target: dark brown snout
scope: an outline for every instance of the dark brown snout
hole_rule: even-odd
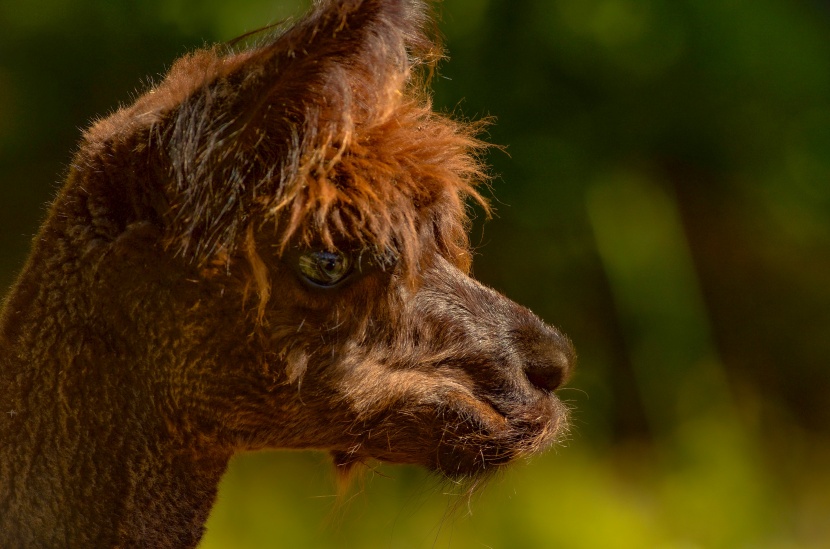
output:
[[[432,342],[439,342],[443,348],[459,347],[454,360],[448,361],[468,372],[471,378],[491,399],[504,400],[512,389],[519,389],[519,400],[527,402],[548,396],[568,380],[574,368],[576,357],[571,341],[555,328],[545,323],[531,311],[473,279],[442,260],[425,278],[426,282],[416,302],[419,306],[415,313],[418,322],[434,324],[438,335]]]
[[[337,448],[346,456],[341,462],[356,461],[369,457],[390,462],[422,464],[456,479],[487,473],[521,457],[536,454],[560,440],[567,432],[568,408],[553,392],[568,380],[574,367],[575,353],[568,338],[527,309],[476,280],[441,256],[420,273],[419,286],[398,285],[386,322],[374,322],[372,340],[387,342],[383,347],[351,344],[346,352],[325,353],[343,362],[337,390],[347,397],[359,416],[355,423],[364,426]],[[348,358],[348,352],[360,354]]]

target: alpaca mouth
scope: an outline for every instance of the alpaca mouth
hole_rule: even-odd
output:
[[[560,439],[567,426],[567,410],[558,398],[552,394],[528,404],[506,405],[500,404],[489,398],[478,398],[465,394],[455,393],[450,396],[459,419],[449,428],[444,428],[437,455],[436,468],[449,477],[467,477],[487,473],[516,460],[545,450]]]
[[[452,392],[447,395],[449,400],[456,406],[469,409],[476,417],[486,431],[498,432],[508,428],[510,423],[509,414],[492,399],[482,396],[474,396],[466,393],[458,392]]]
[[[531,404],[523,404],[506,412],[503,407],[487,402],[493,409],[503,417],[508,427],[504,436],[504,440],[513,447],[516,458],[536,453],[545,449],[557,441],[567,423],[567,409],[555,395],[548,395]],[[495,436],[501,439],[502,433],[496,431]]]
[[[474,395],[466,390],[456,388],[443,394],[440,401],[408,407],[396,408],[393,414],[384,413],[370,420],[363,421],[358,438],[341,447],[333,449],[339,466],[371,459],[392,463],[406,463],[422,465],[450,479],[461,480],[487,476],[514,461],[543,451],[560,440],[567,427],[567,409],[553,393],[526,403]]]

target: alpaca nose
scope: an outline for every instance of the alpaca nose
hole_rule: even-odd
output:
[[[575,361],[575,351],[569,339],[556,330],[548,326],[543,326],[541,332],[525,346],[525,354],[523,367],[524,375],[531,384],[538,389],[545,392],[552,392],[566,382],[572,372]]]

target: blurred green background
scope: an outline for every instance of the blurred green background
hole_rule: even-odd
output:
[[[450,58],[434,81],[437,107],[469,117],[496,116],[488,139],[507,148],[491,154],[498,219],[475,227],[476,275],[569,333],[580,354],[579,372],[560,396],[574,407],[572,432],[565,446],[510,469],[470,500],[416,468],[379,466],[339,504],[326,456],[312,453],[264,453],[236,458],[225,480],[202,547],[507,548],[830,548],[830,21],[830,2],[812,0],[447,0],[438,7]],[[81,129],[133,97],[182,53],[304,11],[303,0],[144,0],[1,0],[0,15],[0,286],[5,291],[24,261],[30,241],[67,166]]]

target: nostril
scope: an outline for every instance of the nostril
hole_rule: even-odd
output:
[[[523,349],[523,372],[528,381],[535,387],[545,392],[552,392],[565,383],[571,374],[575,360],[575,354],[571,342],[557,330],[549,326],[541,325],[532,334],[525,331]]]
[[[519,307],[517,322],[510,331],[514,354],[510,363],[514,365],[512,371],[515,376],[524,376],[524,380],[518,380],[524,385],[529,384],[541,392],[550,393],[562,386],[570,378],[576,359],[574,348],[570,340],[554,327],[546,324],[529,310]]]
[[[533,365],[525,369],[525,374],[529,381],[536,387],[545,391],[550,392],[556,389],[562,383],[562,373],[558,370],[546,368],[541,368],[536,365]]]
[[[524,369],[525,375],[532,385],[546,392],[552,392],[563,384],[566,378],[570,368],[570,360],[561,350],[544,357],[536,357],[525,364]]]

